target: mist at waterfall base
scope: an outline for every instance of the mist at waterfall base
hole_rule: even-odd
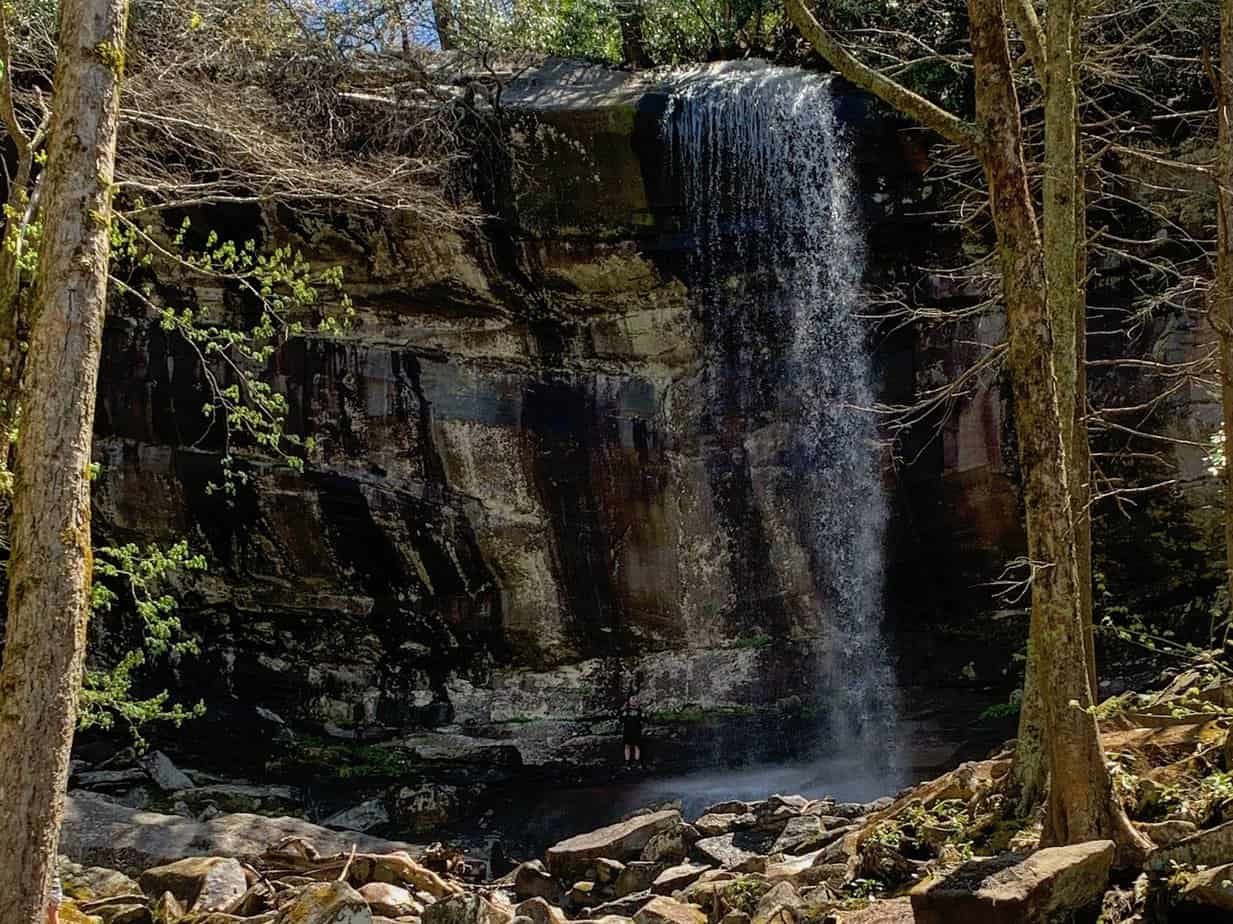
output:
[[[680,82],[664,117],[662,135],[684,195],[686,227],[690,236],[690,284],[709,329],[706,391],[716,432],[740,419],[748,435],[771,416],[795,421],[793,453],[787,461],[786,502],[795,508],[796,544],[806,551],[815,586],[815,622],[824,638],[816,682],[831,700],[817,733],[825,742],[834,778],[848,775],[843,763],[853,763],[871,792],[892,792],[904,782],[897,727],[896,690],[890,656],[882,633],[885,531],[889,507],[883,486],[868,326],[863,317],[864,236],[849,145],[838,119],[830,78],[756,63],[734,62],[702,69]],[[767,351],[768,331],[781,331],[782,349]]]

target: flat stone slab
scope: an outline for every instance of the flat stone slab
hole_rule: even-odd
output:
[[[1107,886],[1115,851],[1114,842],[1105,840],[1067,846],[1043,849],[1029,855],[1020,854],[967,863],[939,878],[928,879],[912,889],[910,897],[917,924],[1040,924],[1099,902]]]
[[[1192,875],[1178,897],[1183,905],[1196,906],[1204,911],[1215,913],[1233,914],[1233,864],[1227,864],[1198,872]]]
[[[707,918],[700,908],[662,896],[656,896],[634,915],[634,924],[706,924]]]
[[[695,850],[704,856],[715,865],[726,869],[744,872],[762,872],[766,866],[765,856],[737,845],[735,833],[725,835],[699,840],[694,846]]]
[[[677,827],[681,822],[680,811],[668,810],[637,816],[560,842],[548,849],[546,856],[548,872],[568,882],[580,878],[590,861],[604,858],[625,862],[639,859],[642,850],[653,837]]]
[[[411,844],[384,840],[353,832],[339,833],[303,820],[289,817],[275,818],[249,814],[222,815],[202,823],[186,817],[134,810],[89,793],[72,793],[66,798],[65,813],[59,851],[73,861],[88,866],[101,866],[136,875],[148,869],[188,857],[205,855],[253,861],[272,845],[289,836],[300,837],[313,844],[323,856],[349,852],[354,844],[359,852],[385,854],[401,849],[416,857],[423,849]]]
[[[1179,865],[1212,867],[1233,862],[1233,820],[1217,827],[1204,830],[1153,851],[1149,854],[1146,864],[1146,871],[1157,876],[1166,876],[1171,874],[1175,863]]]
[[[654,881],[651,886],[651,891],[658,895],[669,895],[692,884],[705,873],[711,870],[712,866],[685,863],[670,868],[661,873]]]

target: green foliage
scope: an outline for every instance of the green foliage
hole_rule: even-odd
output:
[[[728,907],[752,916],[762,898],[770,888],[770,883],[757,879],[743,876],[733,880],[724,886],[723,896]]]
[[[299,775],[310,774],[315,779],[355,779],[396,781],[405,778],[414,756],[407,748],[396,745],[350,743],[298,735],[293,750],[270,769]]]
[[[933,857],[942,845],[950,845],[960,857],[970,857],[973,849],[972,844],[975,833],[966,805],[961,799],[939,800],[927,809],[920,803],[911,803],[894,816],[879,823],[867,837],[868,841],[888,847],[908,857]]]
[[[677,709],[656,711],[649,715],[649,719],[654,722],[669,724],[698,724],[714,718],[743,717],[754,715],[756,711],[752,707],[744,706],[722,706],[707,708],[696,705],[689,705]]]
[[[675,64],[704,60],[734,49],[768,50],[785,20],[780,5],[769,0],[696,0],[690,3],[667,0],[524,0],[511,4],[500,0],[460,0],[452,4],[457,42],[467,49],[524,52],[581,58],[610,63],[623,62],[622,17],[640,19],[642,46],[652,64]]]
[[[190,244],[191,219],[185,216],[169,246],[162,245],[151,230],[121,216],[112,225],[112,254],[129,271],[130,281],[113,278],[120,288],[156,312],[163,329],[180,335],[196,352],[210,396],[201,408],[210,428],[221,422],[224,434],[220,481],[207,487],[231,495],[249,478],[238,462],[235,452],[247,449],[267,454],[294,471],[303,471],[304,457],[314,449],[313,441],[286,431],[287,398],[261,377],[281,345],[311,328],[320,334],[336,335],[348,330],[356,313],[344,288],[341,266],[314,269],[299,251],[287,246],[263,251],[252,238],[241,243],[221,239],[215,230],[208,231],[200,247]],[[255,308],[256,321],[247,326],[231,325],[199,308],[167,303],[154,284],[140,272],[153,265],[183,271],[232,289]],[[328,312],[324,306],[326,294],[333,296],[336,307]]]
[[[92,592],[92,612],[96,616],[124,606],[130,607],[140,621],[141,648],[126,651],[115,665],[107,668],[87,668],[84,675],[78,718],[79,728],[114,728],[118,721],[128,728],[138,746],[144,746],[141,728],[154,721],[168,721],[177,725],[204,712],[202,703],[189,708],[170,703],[166,690],[145,698],[136,692],[134,673],[146,663],[147,658],[198,652],[197,639],[186,634],[176,612],[179,601],[166,590],[176,576],[206,569],[205,557],[193,554],[184,540],[167,547],[151,545],[142,550],[135,545],[96,548]]]
[[[1021,704],[1017,701],[1009,701],[1004,703],[996,703],[987,707],[980,713],[979,718],[983,720],[999,721],[1018,717],[1021,710]]]

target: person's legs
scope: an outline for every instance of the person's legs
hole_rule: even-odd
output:
[[[58,903],[52,903],[48,905],[47,914],[48,924],[59,924],[59,917],[58,913],[59,907]]]
[[[633,762],[641,765],[642,761],[641,753],[641,749],[639,745],[632,745],[633,758]]]
[[[629,764],[633,762],[634,747],[627,743],[624,747],[625,764]]]

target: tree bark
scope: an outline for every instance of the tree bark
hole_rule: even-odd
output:
[[[84,658],[91,566],[89,483],[91,436],[107,283],[110,209],[127,0],[61,0],[59,44],[45,172],[44,225],[34,289],[37,310],[22,388],[22,414],[12,518],[7,634],[0,680],[0,875],[0,922],[38,924],[46,920],[46,892],[53,870]]]
[[[1078,572],[1073,546],[1074,532],[1058,377],[1055,367],[1058,312],[1050,310],[1046,251],[1038,229],[1023,152],[1019,105],[1015,93],[1002,0],[968,0],[975,75],[977,120],[987,141],[986,171],[1004,281],[1009,337],[1009,361],[1027,513],[1029,555],[1033,570],[1030,646],[1036,652],[1050,784],[1042,845],[1067,844],[1108,837],[1118,845],[1120,863],[1134,863],[1150,846],[1133,827],[1117,802],[1100,742],[1088,680],[1079,605]],[[1070,217],[1058,216],[1058,227],[1074,227],[1074,147],[1070,148],[1068,188],[1055,190],[1056,201],[1067,203]],[[1074,262],[1057,256],[1069,273],[1062,282],[1067,290],[1075,289]],[[1054,71],[1047,82],[1064,82],[1069,77]]]
[[[1005,0],[967,0],[975,82],[976,126],[969,125],[857,60],[805,9],[801,0],[788,0],[788,13],[801,32],[844,76],[951,140],[967,145],[980,159],[986,175],[1002,273],[1009,339],[1008,361],[1024,485],[1029,556],[1033,568],[1030,649],[1035,651],[1043,721],[1043,742],[1050,782],[1047,815],[1042,842],[1048,846],[1109,837],[1118,845],[1120,864],[1135,863],[1151,845],[1133,827],[1115,798],[1094,715],[1084,646],[1070,479],[1059,396],[1054,325],[1058,312],[1050,310],[1044,247],[1030,190],[1022,140],[1021,114],[1010,55]],[[1070,258],[1062,260],[1070,273],[1061,283],[1070,294],[1066,302],[1074,312],[1077,291],[1075,186],[1077,126],[1053,142],[1071,154],[1063,170],[1072,181],[1054,194],[1071,208],[1069,218],[1060,215],[1054,230],[1069,228]],[[1072,55],[1065,44],[1056,53],[1063,56],[1073,94]],[[1075,313],[1062,323],[1071,325],[1069,348],[1073,357]],[[1065,425],[1072,428],[1077,411],[1071,410]]]
[[[1233,1],[1222,2],[1219,72],[1213,75],[1218,106],[1218,154],[1216,167],[1218,228],[1216,277],[1210,315],[1218,335],[1222,402],[1224,466],[1224,517],[1226,552],[1226,584],[1231,608],[1233,605]]]
[[[433,0],[432,5],[433,19],[441,50],[450,51],[455,47],[457,39],[452,4],[451,0]]]

